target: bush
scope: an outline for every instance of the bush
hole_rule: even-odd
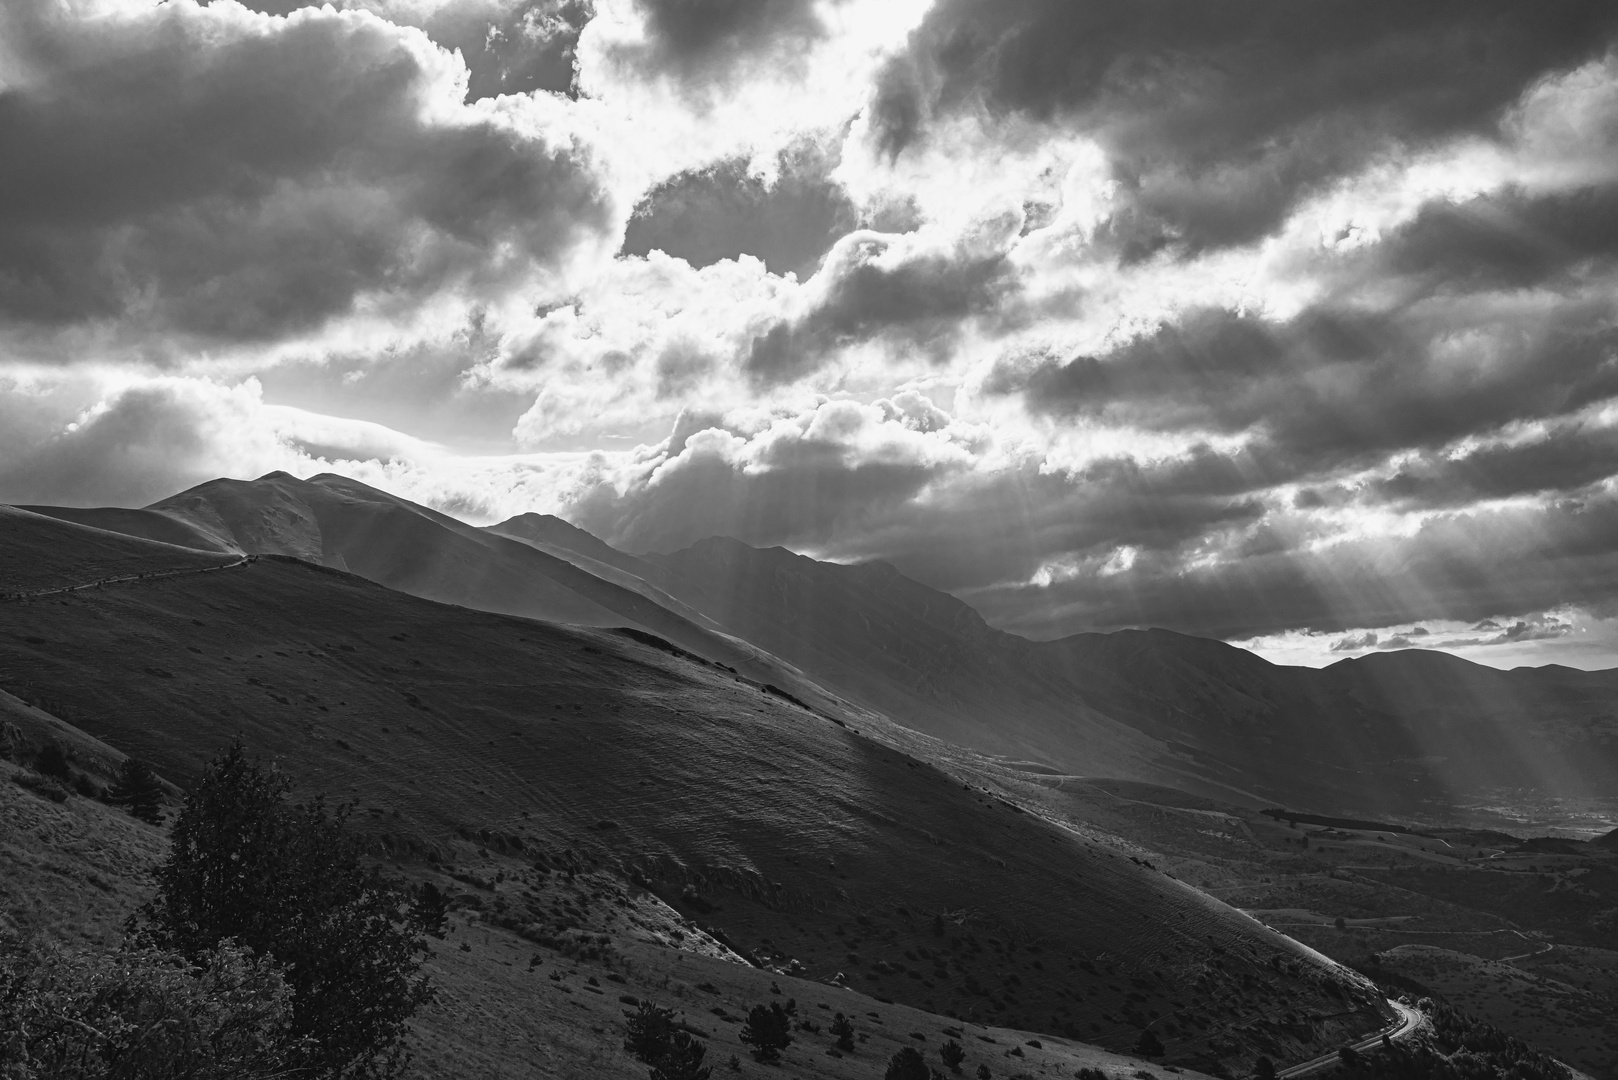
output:
[[[837,1048],[846,1052],[851,1052],[855,1049],[854,1040],[855,1033],[851,1021],[840,1012],[837,1012],[829,1029],[831,1034],[837,1037],[835,1044]]]
[[[1255,1061],[1254,1073],[1255,1080],[1276,1080],[1276,1070],[1273,1062],[1267,1056],[1261,1056]]]
[[[425,944],[409,925],[404,889],[361,867],[359,846],[346,830],[347,809],[328,814],[321,799],[307,810],[288,807],[284,798],[290,784],[277,770],[250,763],[239,741],[207,768],[174,823],[170,856],[156,871],[159,893],[130,923],[151,943],[194,960],[229,939],[280,964],[292,993],[292,1034],[310,1040],[304,1075],[362,1080],[398,1075],[408,1060],[402,1044],[408,1018],[433,995],[425,977],[418,975]]]
[[[650,1080],[709,1080],[712,1069],[703,1065],[707,1045],[684,1031],[677,1031],[672,1035],[667,1053],[650,1069]]]
[[[140,820],[155,824],[161,824],[163,819],[161,811],[163,792],[157,777],[148,764],[139,758],[129,757],[123,762],[116,780],[106,796],[108,802],[126,807],[131,815]]]
[[[61,784],[55,780],[33,771],[25,771],[13,774],[13,782],[54,802],[63,803],[69,798],[69,791]]]
[[[986,1064],[980,1064],[977,1069],[975,1075],[978,1080],[991,1080],[991,1072]]]
[[[950,1039],[944,1043],[940,1050],[940,1056],[946,1067],[953,1071],[958,1071],[965,1057],[965,1051],[957,1041]]]
[[[771,1063],[780,1059],[780,1052],[793,1042],[791,1031],[792,1019],[796,1013],[795,1001],[789,1000],[784,1008],[779,1002],[773,1002],[768,1005],[755,1005],[751,1010],[739,1036],[741,1041],[753,1047],[753,1057],[763,1063]]]
[[[10,1080],[124,1080],[164,1080],[176,1076],[201,1080],[242,1080],[283,1075],[306,1056],[307,1046],[292,1033],[290,990],[273,964],[231,944],[200,954],[194,967],[176,954],[134,947],[108,955],[82,954],[13,939],[0,941],[0,1075]]]
[[[1134,1048],[1134,1052],[1143,1057],[1150,1058],[1160,1056],[1165,1053],[1164,1045],[1158,1036],[1150,1030],[1143,1030]]]
[[[39,773],[65,785],[71,782],[72,776],[68,755],[61,745],[55,742],[48,742],[35,754],[34,767]]]
[[[930,1080],[930,1071],[919,1051],[912,1047],[903,1047],[891,1057],[884,1075],[884,1080]]]

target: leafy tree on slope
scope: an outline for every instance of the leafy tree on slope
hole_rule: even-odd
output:
[[[132,921],[153,943],[194,959],[229,939],[281,965],[292,992],[292,1035],[311,1039],[306,1075],[363,1079],[397,1076],[408,1060],[402,1042],[408,1018],[433,995],[417,959],[426,946],[409,925],[405,890],[361,866],[359,846],[346,829],[347,809],[329,813],[320,799],[307,809],[289,807],[284,800],[290,783],[279,771],[250,762],[239,741],[208,766],[173,825],[171,854],[157,871],[159,893]]]

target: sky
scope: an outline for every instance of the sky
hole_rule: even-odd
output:
[[[0,502],[137,506],[217,476],[342,473],[480,524],[528,511],[558,514],[628,551],[672,551],[714,533],[839,561],[881,560],[975,605],[995,626],[1036,638],[1147,625],[1224,638],[1286,663],[1322,664],[1387,648],[1444,648],[1484,663],[1618,667],[1618,15],[1610,0],[1313,0],[352,0],[317,8],[287,0],[9,0],[0,7]]]

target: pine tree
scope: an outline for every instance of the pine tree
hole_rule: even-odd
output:
[[[107,801],[127,808],[130,814],[141,820],[154,824],[162,824],[162,789],[155,774],[141,758],[129,757],[123,762],[116,780],[107,794]]]
[[[754,1047],[753,1052],[755,1059],[763,1063],[771,1063],[780,1059],[780,1054],[793,1040],[791,1033],[792,1018],[796,1013],[795,1001],[789,1000],[784,1008],[779,1002],[773,1002],[768,1005],[756,1005],[752,1008],[739,1036],[741,1041]]]
[[[1147,1058],[1157,1057],[1165,1053],[1164,1045],[1156,1034],[1148,1029],[1143,1030],[1134,1048],[1135,1053]]]
[[[855,1047],[854,1037],[855,1033],[851,1021],[840,1012],[837,1012],[830,1026],[830,1031],[836,1038],[836,1047],[840,1050],[847,1052],[853,1051]]]
[[[940,1050],[940,1056],[947,1068],[952,1071],[958,1071],[965,1057],[965,1051],[957,1041],[950,1039],[944,1043]]]
[[[415,892],[410,911],[411,922],[424,933],[441,940],[445,938],[448,912],[448,896],[432,882],[425,882]]]

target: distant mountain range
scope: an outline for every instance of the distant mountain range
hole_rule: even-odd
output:
[[[587,625],[636,627],[818,705],[837,700],[869,708],[924,733],[1052,772],[1146,780],[1242,801],[1326,812],[1435,818],[1523,790],[1572,797],[1611,791],[1618,776],[1618,671],[1586,672],[1555,666],[1498,671],[1439,652],[1412,650],[1346,660],[1321,670],[1279,666],[1223,643],[1152,628],[1036,642],[994,629],[961,600],[907,578],[886,564],[837,565],[717,536],[671,554],[630,555],[555,517],[527,514],[481,529],[345,478],[325,474],[304,482],[279,472],[251,482],[215,480],[141,510],[28,507],[36,513],[204,551],[281,554],[348,571],[413,595],[485,610]]]

